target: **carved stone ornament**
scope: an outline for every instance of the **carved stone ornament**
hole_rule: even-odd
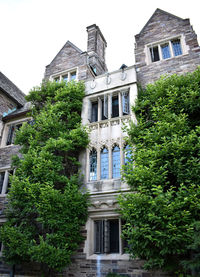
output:
[[[111,82],[111,76],[110,78],[109,73],[106,77],[106,83],[108,86]]]
[[[127,75],[127,73],[123,72],[121,74],[121,80],[124,81],[126,79]]]
[[[90,85],[91,89],[94,89],[96,86],[96,81],[94,80],[92,81],[91,81]]]

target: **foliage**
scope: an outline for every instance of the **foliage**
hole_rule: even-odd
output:
[[[39,263],[45,268],[61,271],[64,267],[70,263],[71,256],[77,248],[82,239],[80,229],[87,219],[87,200],[88,196],[86,192],[80,192],[80,180],[78,172],[78,158],[80,151],[84,149],[88,143],[88,135],[85,129],[81,125],[81,118],[82,100],[84,96],[84,85],[81,83],[68,83],[70,84],[52,82],[43,84],[38,88],[31,91],[27,98],[31,102],[33,107],[31,113],[34,120],[23,125],[17,134],[15,143],[21,145],[21,151],[24,159],[14,158],[14,165],[16,169],[8,196],[8,205],[6,211],[7,221],[1,229],[1,236],[4,246],[4,259],[11,264],[16,264],[30,261]],[[45,273],[49,276],[50,272]]]
[[[136,104],[133,110],[137,117],[137,125],[132,124],[129,131],[129,144],[134,146],[135,151],[133,155],[134,165],[130,163],[124,172],[125,178],[134,193],[120,198],[120,205],[122,209],[122,215],[127,223],[123,232],[129,243],[129,251],[133,257],[138,257],[146,260],[145,265],[146,269],[159,268],[172,272],[174,276],[186,276],[191,268],[198,270],[200,266],[199,256],[200,252],[199,234],[200,218],[200,123],[200,67],[195,72],[182,76],[163,77],[154,84],[148,85],[145,90],[140,90]]]

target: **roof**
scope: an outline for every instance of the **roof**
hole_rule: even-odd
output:
[[[0,73],[0,90],[1,90],[10,98],[21,107],[26,103],[25,98],[25,94],[12,82],[1,72]]]
[[[29,112],[31,108],[31,104],[30,102],[26,102],[24,106],[22,108],[14,110],[8,114],[3,117],[4,122],[5,121],[16,117],[21,116],[25,114],[27,114],[27,112]]]
[[[166,15],[170,15],[168,16],[175,18],[179,20],[185,20],[181,18],[165,11],[161,9],[157,8],[150,18],[144,26],[138,35],[142,33],[146,27],[152,20],[154,16],[158,13],[162,13]]]

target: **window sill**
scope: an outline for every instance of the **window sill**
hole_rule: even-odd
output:
[[[117,253],[114,253],[110,254],[97,254],[87,255],[87,259],[96,260],[97,260],[98,257],[100,257],[100,260],[130,260],[130,255],[128,254],[121,254]]]
[[[93,122],[89,122],[89,126],[95,125],[99,123],[100,124],[104,124],[110,121],[115,121],[121,119],[126,119],[131,117],[131,116],[129,113],[128,115],[124,115],[120,117],[115,117],[103,120]]]
[[[156,61],[155,62],[149,61],[148,65],[151,65],[161,63],[166,61],[170,61],[171,60],[180,58],[185,56],[189,54],[187,53],[182,54],[177,56],[174,56],[169,58]]]

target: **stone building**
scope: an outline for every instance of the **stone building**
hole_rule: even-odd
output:
[[[120,236],[122,223],[117,209],[117,197],[121,192],[126,193],[129,189],[126,183],[121,180],[121,168],[127,161],[129,153],[129,146],[125,143],[126,132],[124,128],[130,120],[137,122],[131,110],[137,96],[137,82],[143,86],[154,81],[164,74],[183,73],[193,71],[200,63],[200,50],[195,33],[188,19],[182,19],[159,9],[157,9],[138,35],[135,36],[135,55],[136,65],[127,67],[123,64],[119,70],[109,73],[105,61],[106,41],[98,26],[94,25],[87,27],[88,37],[86,53],[68,41],[46,68],[44,78],[46,80],[54,80],[58,81],[62,79],[68,82],[72,80],[85,80],[86,92],[83,102],[82,123],[88,126],[90,133],[90,143],[87,149],[80,154],[81,169],[85,177],[84,181],[90,193],[91,203],[89,210],[89,217],[84,230],[86,240],[73,258],[72,265],[63,272],[62,276],[86,277],[105,276],[109,272],[114,272],[133,277],[165,276],[158,272],[152,273],[142,270],[142,261],[130,259],[129,255],[124,252],[124,243]],[[0,76],[0,104],[2,108],[0,112],[0,129],[1,133],[0,164],[0,224],[5,221],[3,210],[9,183],[10,156],[18,152],[18,147],[13,145],[14,131],[26,120],[31,120],[26,115],[29,106],[24,100],[24,94],[12,84],[4,75]],[[0,276],[8,276],[9,269],[0,263]],[[20,275],[37,276],[31,269],[19,271]]]
[[[158,79],[161,75],[168,74],[175,74],[173,73],[182,74],[188,72],[194,71],[200,63],[200,49],[198,44],[197,37],[190,23],[189,19],[183,19],[159,9],[157,9],[143,28],[140,33],[135,36],[135,56],[137,76],[137,81],[143,86]]]

